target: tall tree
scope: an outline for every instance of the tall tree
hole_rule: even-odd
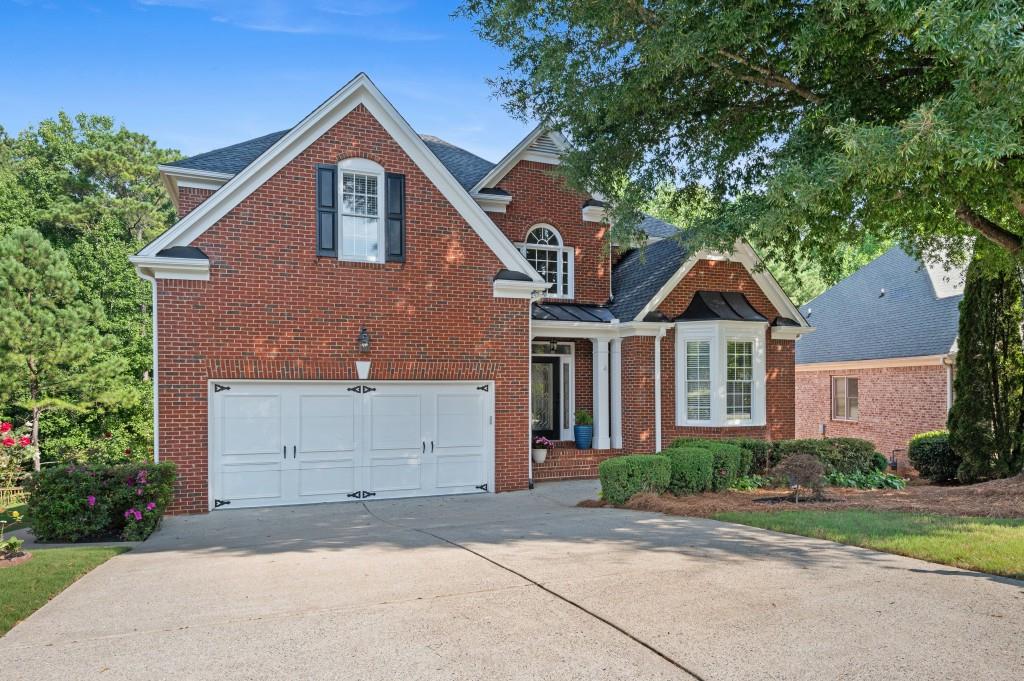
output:
[[[79,412],[124,404],[132,398],[125,389],[127,361],[113,351],[114,340],[100,331],[106,321],[100,308],[81,299],[78,281],[66,255],[56,249],[38,232],[29,228],[18,228],[0,239],[0,308],[2,315],[0,326],[0,399],[12,402],[30,412],[32,444],[36,447],[34,466],[39,469],[40,422],[45,414],[54,411]]]
[[[954,385],[955,398],[948,419],[951,447],[963,459],[957,475],[965,483],[989,477],[1004,477],[1019,472],[1024,464],[1024,351],[1022,347],[1021,328],[1024,321],[1020,267],[996,247],[980,239],[977,250],[967,272],[963,299],[960,304],[958,347]]]
[[[661,182],[710,188],[720,208],[691,228],[689,237],[720,248],[744,233],[768,247],[770,258],[792,262],[808,256],[829,274],[841,269],[842,244],[857,248],[867,238],[898,241],[914,252],[967,260],[972,237],[981,235],[1013,255],[1020,255],[1024,223],[1024,57],[1020,3],[1015,0],[675,0],[466,0],[460,12],[475,21],[480,35],[510,53],[508,67],[493,85],[513,113],[546,121],[567,134],[573,148],[560,167],[579,188],[603,193],[612,205],[616,230],[627,231]]]
[[[129,368],[121,387],[134,397],[118,406],[108,405],[102,410],[52,412],[41,424],[41,436],[48,444],[47,451],[78,458],[117,458],[128,452],[143,454],[152,439],[152,414],[150,297],[149,286],[135,276],[127,257],[174,222],[174,209],[160,181],[157,165],[180,158],[179,152],[160,148],[151,138],[116,125],[110,117],[80,114],[72,116],[62,112],[12,137],[0,130],[0,235],[20,227],[37,228],[53,245],[68,256],[79,283],[78,296],[83,302],[104,309],[99,332],[111,338],[110,352],[124,358]]]

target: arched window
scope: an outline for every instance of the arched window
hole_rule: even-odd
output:
[[[524,255],[537,272],[550,284],[548,297],[559,298],[573,298],[573,249],[564,245],[562,238],[555,228],[546,224],[540,224],[531,228],[521,249]]]
[[[364,158],[349,158],[339,162],[339,176],[341,204],[340,216],[341,238],[341,259],[374,262],[383,262],[384,224],[381,215],[383,200],[384,170],[379,164]]]

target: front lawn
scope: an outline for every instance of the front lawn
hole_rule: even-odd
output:
[[[75,581],[110,558],[129,550],[125,547],[102,548],[90,547],[74,547],[72,548],[36,549],[32,551],[33,557],[26,562],[0,569],[0,594],[4,594],[0,602],[0,637],[16,624],[41,607]]]
[[[840,510],[784,510],[769,512],[726,512],[713,514],[714,519],[858,546],[987,573],[1024,579],[1024,520],[948,516],[853,509]]]

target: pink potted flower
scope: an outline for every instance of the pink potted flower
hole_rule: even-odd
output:
[[[546,460],[547,450],[553,447],[555,443],[543,436],[537,436],[533,442],[532,455],[534,463],[541,464]]]

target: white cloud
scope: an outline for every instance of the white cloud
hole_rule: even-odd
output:
[[[444,36],[437,33],[403,28],[396,17],[409,3],[396,0],[310,0],[300,1],[278,0],[136,0],[139,4],[152,7],[170,7],[194,10],[207,14],[210,20],[254,31],[296,34],[336,34],[387,42],[414,42],[438,40]],[[361,20],[358,26],[353,26],[352,18]]]

